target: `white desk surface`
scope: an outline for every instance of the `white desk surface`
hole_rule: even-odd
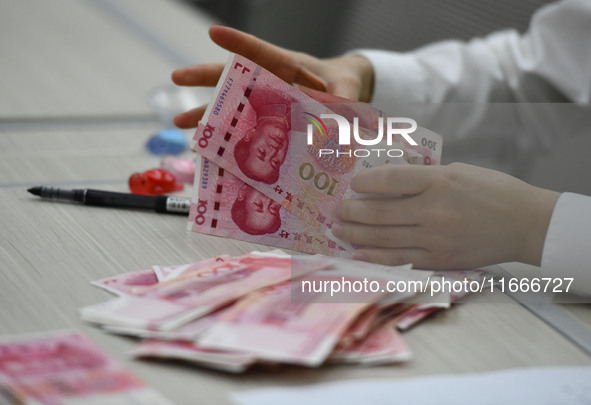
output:
[[[158,166],[159,160],[144,149],[145,140],[164,125],[155,120],[144,95],[152,88],[168,82],[175,58],[146,43],[147,38],[129,31],[120,15],[133,15],[135,24],[144,24],[176,47],[176,54],[202,61],[225,59],[225,53],[211,48],[205,34],[211,19],[194,15],[176,2],[128,0],[115,2],[118,10],[106,12],[91,1],[58,0],[50,3],[27,0],[0,5],[0,19],[4,32],[15,32],[14,36],[0,35],[2,62],[0,117],[0,335],[70,328],[86,334],[99,346],[177,404],[227,404],[227,392],[244,389],[358,378],[389,378],[446,373],[464,373],[520,367],[559,365],[591,365],[590,357],[541,320],[502,294],[477,294],[466,302],[438,315],[403,335],[414,353],[413,360],[405,364],[372,368],[334,366],[312,369],[289,367],[273,370],[258,369],[236,376],[179,364],[129,360],[124,353],[136,343],[131,339],[109,335],[78,320],[77,308],[109,299],[109,295],[90,285],[91,280],[161,264],[183,264],[222,253],[236,255],[269,247],[187,232],[184,217],[146,212],[100,208],[44,201],[25,192],[28,187],[45,184],[72,187],[91,187],[126,192],[129,174]],[[591,326],[591,309],[585,305],[565,306],[574,317]]]
[[[169,83],[172,69],[196,62],[225,61],[227,53],[212,43],[207,35],[207,29],[214,21],[206,17],[196,15],[188,7],[175,1],[155,0],[90,0],[86,1],[58,0],[48,2],[32,0],[20,0],[0,3],[0,49],[2,53],[0,83],[0,118],[5,119],[88,117],[105,117],[140,116],[154,114],[147,102],[148,95],[158,86]]]

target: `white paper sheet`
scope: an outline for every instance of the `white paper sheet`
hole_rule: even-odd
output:
[[[484,404],[488,405],[561,404],[591,404],[591,367],[550,367],[544,368],[513,369],[487,373],[431,376],[426,377],[390,380],[358,380],[308,385],[298,387],[261,389],[232,393],[231,398],[236,404],[245,405],[328,405],[332,404],[345,405],[369,404],[373,405],[402,404],[410,403],[414,404],[463,405]]]

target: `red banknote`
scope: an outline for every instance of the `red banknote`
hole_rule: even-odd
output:
[[[75,332],[55,332],[47,334],[18,336],[0,340],[0,385],[14,398],[21,403],[32,404],[58,405],[64,403],[71,405],[80,404],[120,404],[171,405],[172,403],[155,391],[149,388],[141,381],[100,350],[95,344],[83,335]]]
[[[240,55],[231,55],[203,118],[199,125],[192,142],[193,150],[291,212],[300,222],[291,233],[299,233],[304,228],[335,240],[330,231],[334,219],[332,208],[340,199],[357,196],[349,187],[352,178],[360,171],[370,167],[390,163],[439,164],[442,140],[439,135],[418,126],[412,134],[414,146],[401,134],[395,133],[385,136],[384,122],[389,119],[409,120],[403,117],[390,117],[364,103],[341,103],[323,104]],[[191,218],[197,226],[192,230],[201,231],[207,224],[212,229],[216,227],[215,203],[196,194],[192,201]],[[341,125],[349,125],[340,120],[321,117],[341,117],[358,124],[349,131],[349,145],[342,145]],[[210,188],[208,178],[213,172],[206,168],[196,180],[195,194],[206,182]],[[265,231],[252,229],[241,237],[255,241],[249,235]],[[373,139],[383,139],[385,146],[381,144],[367,146]],[[269,225],[265,230],[268,235],[275,229]],[[270,205],[270,211],[279,211],[275,206]],[[301,245],[303,252],[311,246]],[[206,213],[210,222],[205,224]]]

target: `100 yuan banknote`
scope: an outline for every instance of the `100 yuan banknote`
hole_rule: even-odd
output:
[[[317,225],[306,224],[270,198],[239,179],[228,171],[221,168],[206,158],[196,155],[197,166],[202,169],[196,171],[192,202],[188,222],[188,229],[197,232],[231,238],[309,253],[318,253],[330,256],[346,255],[345,249],[324,235]]]
[[[334,258],[332,268],[309,273],[289,283],[279,283],[245,296],[215,320],[214,324],[198,337],[198,343],[203,347],[215,349],[243,351],[253,353],[260,359],[310,366],[317,366],[323,363],[346,332],[355,324],[358,317],[388,293],[384,290],[349,290],[345,288],[335,293],[330,288],[315,288],[328,285],[334,281],[351,285],[362,282],[368,278],[381,281],[384,286],[386,281],[407,281],[424,275],[409,270],[407,266],[391,267],[400,271],[384,271],[381,266],[373,270],[367,269],[362,275],[357,267],[351,266],[352,262]]]
[[[412,353],[397,330],[393,322],[389,321],[379,326],[369,333],[361,340],[348,347],[335,349],[331,355],[330,360],[336,362],[365,364],[368,365],[376,365],[407,361],[412,357]]]
[[[257,289],[285,281],[296,276],[327,267],[331,263],[322,257],[303,257],[299,258],[273,253],[254,252],[202,268],[153,285],[137,295],[122,297],[106,302],[85,307],[79,310],[81,318],[87,321],[101,324],[135,328],[170,331],[212,312]]]
[[[291,283],[280,283],[248,295],[237,303],[218,321],[197,339],[200,346],[212,349],[231,350],[252,353],[257,357],[265,360],[310,366],[318,366],[323,363],[339,340],[341,334],[347,327],[369,303],[291,303]]]
[[[62,404],[120,404],[171,405],[170,401],[154,390],[150,388],[98,348],[94,343],[80,333],[67,331],[60,331],[33,335],[16,336],[0,339],[0,386],[6,389],[19,403],[55,405]]]
[[[440,136],[417,125],[404,117],[389,117],[363,103],[335,104],[333,110],[280,79],[256,64],[238,55],[231,55],[209,105],[192,141],[193,150],[234,175],[291,212],[307,225],[316,226],[323,235],[334,219],[330,209],[337,201],[354,195],[348,187],[354,175],[367,168],[389,163],[439,164],[442,141]],[[385,142],[388,149],[379,146]],[[343,144],[346,138],[350,144]]]
[[[230,351],[210,349],[203,348],[194,342],[165,341],[163,340],[150,339],[142,342],[128,353],[134,357],[139,358],[157,358],[181,360],[187,362],[206,367],[229,372],[239,373],[244,371],[256,362],[256,357],[252,354],[244,352]]]

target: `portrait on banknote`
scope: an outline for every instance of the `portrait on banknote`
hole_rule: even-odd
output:
[[[248,177],[256,181],[260,181],[267,184],[273,184],[278,180],[281,166],[285,160],[289,146],[290,116],[290,104],[296,101],[283,94],[279,94],[269,88],[259,89],[255,86],[248,98],[249,105],[253,108],[251,114],[244,112],[250,122],[250,128],[246,130],[243,138],[237,142],[234,148],[234,157],[239,169]]]
[[[238,191],[236,199],[232,205],[231,214],[233,222],[244,232],[253,235],[257,235],[274,233],[281,227],[280,204],[246,184],[243,184]]]

